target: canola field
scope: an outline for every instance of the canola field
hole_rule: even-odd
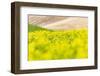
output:
[[[30,25],[29,23],[28,30],[28,59],[29,61],[36,60],[50,60],[65,59],[81,59],[88,58],[88,32],[87,28],[85,28],[74,30],[50,30],[39,27],[35,25]]]

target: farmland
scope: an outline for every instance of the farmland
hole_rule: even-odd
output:
[[[30,25],[29,23],[28,28],[28,59],[29,61],[36,60],[49,60],[64,59],[81,59],[88,58],[88,32],[87,28],[74,29],[68,30],[51,30],[40,27],[36,25]]]

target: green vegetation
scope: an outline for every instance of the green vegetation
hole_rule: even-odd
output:
[[[30,32],[42,30],[47,30],[47,29],[40,27],[36,25],[29,24],[28,27],[28,32]],[[52,31],[51,29],[50,31]]]
[[[64,59],[78,59],[87,58],[88,56],[88,31],[85,27],[85,29],[71,30],[53,30],[53,31],[42,28],[38,26],[30,25],[28,27],[28,59],[29,61],[36,60],[49,60]]]

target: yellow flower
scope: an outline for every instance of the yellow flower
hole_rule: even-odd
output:
[[[43,60],[58,59],[70,59],[75,58],[73,59],[78,58],[87,58],[88,56],[88,30],[86,29],[80,29],[78,30],[65,30],[61,31],[61,30],[56,31],[42,30],[38,30],[33,32],[29,32],[28,35],[28,60]]]

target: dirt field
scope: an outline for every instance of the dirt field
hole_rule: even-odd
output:
[[[71,17],[57,16],[36,16],[30,15],[29,18],[29,24],[33,24],[40,25],[42,27],[50,29],[60,30],[73,29],[86,28],[88,27],[88,18],[84,17]]]

